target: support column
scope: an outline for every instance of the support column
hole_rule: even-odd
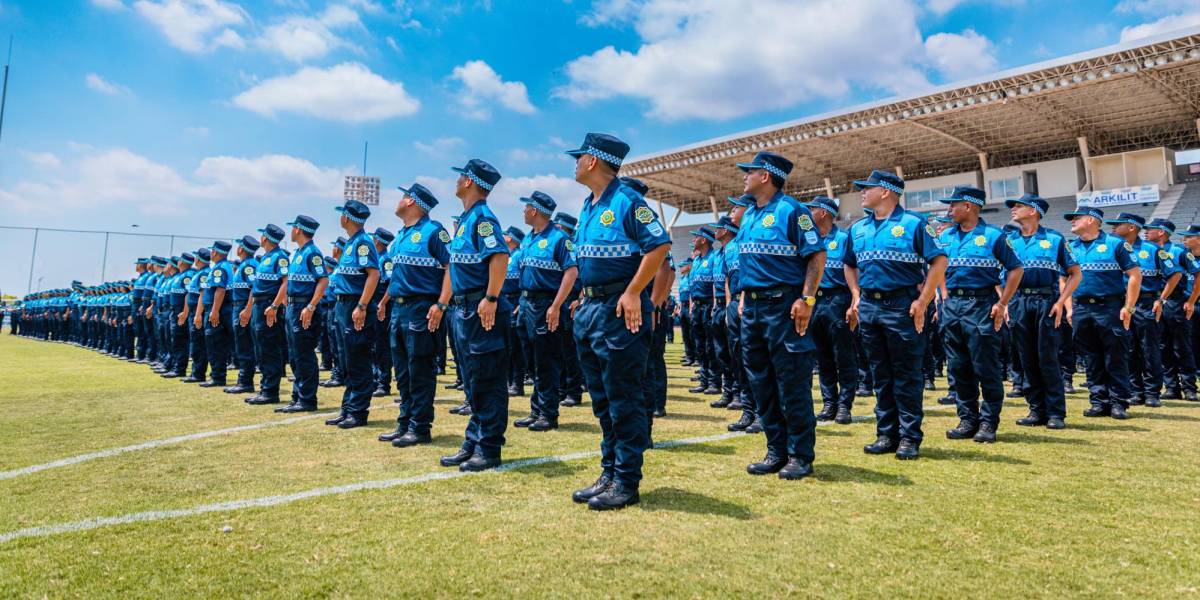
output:
[[[825,176],[824,182],[826,193],[830,198],[835,198],[831,181],[831,179]]]
[[[898,165],[894,167],[894,173],[900,177],[901,179],[905,179],[905,176],[903,170],[901,166]]]
[[[709,198],[714,218],[714,223],[720,219],[718,207],[714,195],[709,195]]]
[[[1080,154],[1084,164],[1085,181],[1081,191],[1092,191],[1091,176],[1091,171],[1088,162],[1090,155],[1086,136],[1078,136],[1077,141],[1079,146]],[[1198,126],[1200,126],[1200,119],[1198,119]]]
[[[658,208],[659,216],[661,220],[665,221],[665,213],[661,199],[656,199]]]

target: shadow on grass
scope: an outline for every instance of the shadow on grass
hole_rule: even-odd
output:
[[[1191,416],[1159,412],[1140,412],[1130,415],[1135,418],[1145,418],[1153,420],[1181,421],[1184,422],[1200,422],[1200,417]]]
[[[704,396],[687,394],[689,395],[677,394],[669,394],[667,398],[668,402],[668,406],[672,402],[696,403],[707,402]]]
[[[674,445],[654,449],[657,452],[711,454],[712,455],[733,455],[737,451],[731,446],[707,444],[690,444],[686,445]]]
[[[1094,444],[1092,442],[1084,439],[1064,437],[1057,437],[1044,435],[1025,433],[1006,433],[1000,435],[1000,440],[1004,442],[1009,442],[1033,444],[1053,444],[1089,446]]]
[[[1030,465],[1029,461],[1015,458],[1000,454],[992,454],[984,452],[938,447],[934,448],[921,448],[921,457],[933,460],[947,460],[970,461],[989,462],[1019,465]]]
[[[567,477],[578,477],[580,473],[595,467],[591,463],[579,461],[553,461],[530,467],[525,467],[513,472],[530,475],[536,475],[548,479]]]
[[[1148,432],[1148,429],[1134,425],[1083,421],[1085,422],[1072,423],[1068,424],[1066,428],[1084,431],[1101,431]]]
[[[664,417],[655,417],[655,420],[678,421],[676,420],[691,421],[718,422],[734,421],[735,417],[727,417],[723,415],[705,414],[693,414],[672,412],[668,411]]]
[[[760,516],[745,506],[731,502],[676,488],[657,488],[641,494],[641,506],[644,511],[671,511],[728,517],[739,520],[751,520],[760,518]]]
[[[830,436],[843,437],[847,437],[853,435],[850,431],[843,429],[835,429],[831,427],[823,426],[818,426],[816,429],[816,435],[826,437]]]
[[[590,433],[599,434],[601,431],[598,423],[594,422],[576,422],[564,423],[560,422],[559,428],[561,431]]]
[[[438,435],[433,437],[430,445],[443,448],[461,448],[463,441],[463,436],[459,435]]]
[[[817,462],[814,466],[813,478],[819,481],[833,483],[846,482],[876,484],[874,483],[896,486],[908,486],[913,485],[913,481],[904,475],[883,473],[859,467],[837,464],[833,464]]]

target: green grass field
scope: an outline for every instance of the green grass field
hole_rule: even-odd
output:
[[[286,417],[228,395],[158,378],[145,368],[74,347],[15,338],[5,333],[0,339],[0,537],[11,532],[110,517],[277,496],[366,481],[391,481],[391,487],[324,494],[269,506],[229,506],[209,512],[60,532],[0,541],[0,597],[294,597],[363,596],[780,597],[989,597],[1070,596],[1195,597],[1200,586],[1199,404],[1168,400],[1161,409],[1133,408],[1131,420],[1083,419],[1084,396],[1071,397],[1066,431],[1018,428],[1011,422],[1025,413],[1022,401],[1007,403],[997,445],[948,441],[941,433],[955,424],[953,408],[938,406],[929,392],[921,461],[863,455],[860,447],[874,439],[873,421],[818,427],[816,475],[799,483],[751,477],[743,469],[765,450],[761,436],[740,435],[648,452],[640,506],[599,514],[570,502],[570,491],[590,483],[598,473],[598,459],[591,455],[468,476],[420,481],[428,473],[455,473],[437,466],[437,457],[457,448],[466,419],[446,412],[462,395],[439,388],[434,445],[402,450],[374,441],[377,434],[393,427],[397,411],[390,398],[376,399],[369,428],[341,431],[313,417],[131,451],[27,473],[13,471],[85,454],[193,433],[281,421]],[[679,346],[668,349],[671,392],[667,418],[656,421],[655,441],[717,436],[736,415],[686,393],[690,370],[679,366]],[[540,434],[510,428],[504,459],[510,461],[596,451],[599,428],[588,404],[564,411],[562,430]],[[321,389],[323,410],[339,404],[341,389]],[[514,398],[509,409],[514,418],[528,412],[527,398]],[[873,402],[860,400],[855,416],[872,417]]]

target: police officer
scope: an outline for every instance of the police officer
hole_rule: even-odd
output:
[[[926,310],[943,279],[947,262],[946,255],[933,237],[934,231],[923,219],[909,213],[899,205],[905,181],[893,173],[876,169],[867,179],[854,182],[855,188],[861,190],[862,204],[869,214],[851,226],[848,250],[843,257],[847,281],[853,297],[849,319],[861,329],[876,393],[876,442],[863,448],[867,454],[894,454],[898,460],[918,459],[923,434],[921,429],[923,386],[921,365],[924,355]]]
[[[618,509],[638,502],[644,450],[649,446],[649,415],[645,409],[641,380],[649,354],[653,307],[651,295],[663,297],[672,279],[665,259],[670,247],[670,236],[641,196],[618,180],[617,174],[630,146],[612,135],[589,133],[580,148],[566,152],[576,159],[575,180],[591,190],[583,205],[575,238],[583,300],[576,311],[574,326],[581,366],[602,432],[601,451],[602,474],[592,485],[573,493],[574,502],[586,502],[592,510]],[[645,288],[653,279],[658,290],[653,295]]]
[[[1057,231],[1043,227],[1041,221],[1050,204],[1035,194],[1026,194],[1005,203],[1018,227],[1008,238],[1024,268],[1017,295],[1011,304],[1010,321],[1014,345],[1020,358],[1025,376],[1025,397],[1030,407],[1029,414],[1015,423],[1024,426],[1045,426],[1050,429],[1065,428],[1065,390],[1059,358],[1061,345],[1071,341],[1063,335],[1062,325],[1069,312],[1070,299],[1082,277],[1082,272],[1069,251],[1065,237]],[[1060,287],[1059,282],[1065,275],[1065,283]]]
[[[683,341],[684,356],[681,361],[682,366],[695,367],[700,365],[697,354],[692,328],[691,293],[693,260],[690,256],[679,263],[678,293],[679,301],[677,309]],[[698,376],[693,379],[699,381]]]
[[[348,239],[343,236],[338,236],[332,245],[331,250],[333,265],[326,264],[326,268],[330,272],[329,283],[318,304],[318,309],[323,327],[323,332],[329,341],[327,345],[332,355],[332,367],[329,378],[319,383],[323,387],[342,387],[345,376],[344,353],[344,340],[336,316],[336,296],[333,285],[339,277],[335,267],[340,261]],[[326,256],[323,259],[327,264],[331,257]]]
[[[578,274],[572,243],[565,233],[550,222],[558,204],[550,195],[535,190],[530,196],[519,199],[525,205],[523,217],[532,232],[523,240],[521,250],[512,260],[520,260],[520,323],[531,350],[532,361],[528,365],[534,376],[534,389],[530,396],[530,416],[513,424],[536,432],[557,429],[561,396],[561,371],[563,360],[563,347],[561,336],[563,306],[570,294]]]
[[[188,342],[187,301],[188,287],[191,283],[192,274],[192,267],[195,259],[191,253],[183,252],[179,257],[176,274],[172,279],[169,286],[170,298],[168,315],[170,330],[168,335],[171,345],[171,368],[161,375],[165,378],[181,378],[185,376],[188,362]]]
[[[1085,417],[1111,416],[1116,419],[1127,419],[1126,410],[1132,397],[1128,363],[1132,342],[1129,330],[1138,298],[1142,276],[1138,261],[1133,256],[1131,246],[1118,237],[1103,233],[1100,229],[1104,222],[1103,211],[1097,208],[1080,207],[1064,216],[1071,221],[1071,232],[1078,237],[1069,243],[1069,250],[1082,269],[1082,279],[1073,296],[1074,306],[1072,324],[1079,349],[1086,357],[1090,408],[1083,413]]]
[[[1194,357],[1191,344],[1191,322],[1185,316],[1183,305],[1192,290],[1191,274],[1188,267],[1190,255],[1182,245],[1171,242],[1170,238],[1175,232],[1175,224],[1169,220],[1158,218],[1147,224],[1143,231],[1147,240],[1157,245],[1182,272],[1182,277],[1162,306],[1161,312],[1162,352],[1166,390],[1161,399],[1195,399],[1197,390]]]
[[[229,287],[229,301],[233,319],[233,344],[235,363],[239,370],[236,385],[224,389],[224,393],[241,394],[255,391],[254,376],[256,366],[256,361],[249,318],[250,314],[246,311],[246,318],[242,320],[242,312],[249,310],[252,305],[252,287],[258,264],[255,255],[260,247],[259,240],[247,234],[239,242],[237,252],[238,260],[231,265],[233,275]]]
[[[726,408],[730,410],[740,410],[743,406],[740,400],[740,390],[730,368],[731,357],[726,320],[727,315],[726,264],[726,249],[735,234],[718,221],[712,231],[715,238],[715,244],[710,252],[712,262],[709,274],[712,292],[712,306],[707,325],[712,352],[712,363],[721,383],[721,398],[709,404],[714,408]],[[673,264],[669,257],[668,263]]]
[[[1194,355],[1200,345],[1200,328],[1191,322],[1197,301],[1200,296],[1200,285],[1197,285],[1196,279],[1197,273],[1200,273],[1200,253],[1200,225],[1190,225],[1182,234],[1185,251],[1181,257],[1181,264],[1186,274],[1188,289],[1187,297],[1182,306],[1185,317],[1189,324],[1189,343]],[[1194,402],[1198,400],[1194,394],[1190,396],[1185,394],[1183,399]]]
[[[375,386],[373,351],[375,339],[376,314],[369,310],[379,278],[379,257],[374,242],[363,228],[370,215],[369,207],[356,200],[350,200],[336,210],[341,214],[340,223],[348,238],[330,284],[336,297],[335,318],[343,346],[341,353],[345,387],[339,416],[326,421],[326,425],[336,425],[343,430],[366,425],[372,396]]]
[[[188,326],[189,346],[189,354],[192,365],[190,375],[179,380],[186,383],[206,382],[209,365],[200,306],[200,298],[207,286],[211,254],[209,248],[200,248],[194,252],[195,260],[192,267],[191,281],[187,288],[185,319]]]
[[[399,448],[431,443],[431,429],[434,417],[434,396],[436,388],[436,334],[440,328],[451,297],[451,284],[448,272],[450,235],[440,223],[429,218],[428,214],[438,205],[438,199],[423,185],[416,183],[399,190],[404,194],[394,211],[404,224],[383,261],[392,264],[393,272],[377,315],[380,319],[386,315],[384,306],[391,305],[389,329],[390,353],[401,403],[396,431],[379,435],[379,440]]]
[[[499,223],[487,202],[488,196],[502,176],[495,168],[483,160],[471,159],[464,167],[452,169],[459,174],[456,184],[456,194],[463,203],[464,211],[450,247],[450,273],[453,295],[452,316],[457,368],[462,372],[465,395],[471,414],[459,453],[441,458],[441,466],[456,467],[463,471],[481,471],[499,466],[507,423],[508,403],[506,380],[509,356],[505,352],[510,313],[514,309],[499,295],[505,279],[509,256]]]
[[[693,249],[697,254],[693,262],[689,279],[690,283],[692,331],[695,342],[696,357],[700,367],[698,384],[688,392],[715,395],[722,393],[722,374],[717,361],[711,321],[714,297],[712,272],[716,262],[713,247],[716,241],[715,235],[709,227],[702,227],[691,232]],[[713,407],[724,407],[728,402],[723,398],[712,403]]]
[[[245,399],[246,403],[254,405],[279,404],[279,387],[287,361],[287,342],[285,331],[286,327],[279,313],[279,307],[286,306],[287,299],[286,286],[289,268],[288,254],[280,247],[285,235],[284,230],[276,225],[268,224],[258,230],[260,247],[265,251],[258,263],[251,288],[251,298],[239,317],[241,322],[250,322],[258,367],[261,374],[258,393]],[[276,410],[280,412],[293,412],[294,403]]]
[[[395,239],[395,235],[390,231],[382,227],[377,227],[371,236],[380,260],[380,275],[371,304],[369,316],[375,316],[382,305],[384,316],[375,327],[375,338],[372,350],[374,362],[373,370],[375,382],[374,397],[382,397],[391,393],[392,363],[389,337],[389,330],[391,307],[382,300],[388,289],[393,269],[393,263],[387,256],[389,247]]]
[[[1140,290],[1132,321],[1133,351],[1131,358],[1131,373],[1133,396],[1131,403],[1159,407],[1162,382],[1161,326],[1159,322],[1166,299],[1172,294],[1182,276],[1182,272],[1171,256],[1157,245],[1138,236],[1145,224],[1144,218],[1130,213],[1120,213],[1117,219],[1105,222],[1113,227],[1113,232],[1131,246],[1130,252],[1138,262],[1141,270]]]
[[[228,287],[232,281],[232,267],[227,258],[233,246],[228,242],[220,240],[215,242],[210,249],[212,259],[207,282],[197,308],[197,314],[193,317],[195,326],[203,329],[209,364],[211,379],[200,383],[200,387],[225,387],[232,333],[233,305],[226,296]]]
[[[723,242],[724,257],[723,261],[724,287],[727,304],[725,314],[730,363],[728,369],[732,380],[736,381],[736,388],[739,392],[736,402],[741,411],[740,419],[726,426],[729,431],[745,431],[749,433],[758,433],[762,431],[749,381],[749,372],[744,361],[744,354],[741,331],[741,283],[740,242],[738,238],[746,210],[757,202],[751,194],[745,194],[738,197],[728,197],[731,207],[726,217],[719,220],[717,227],[731,235],[728,241]]]
[[[148,266],[149,259],[144,257],[138,257],[135,263],[136,276],[134,280],[132,297],[134,317],[134,328],[136,348],[135,350],[136,362],[144,365],[148,344],[148,334],[146,328],[144,312],[145,308],[145,301],[146,281],[149,277]],[[11,321],[15,325],[17,320]]]
[[[743,172],[744,193],[754,196],[755,203],[746,211],[738,236],[741,283],[742,339],[745,365],[749,370],[749,382],[766,438],[767,450],[763,459],[746,467],[751,475],[777,474],[782,479],[800,479],[813,473],[816,422],[812,407],[813,342],[808,330],[826,255],[809,209],[781,191],[794,165],[783,156],[760,151],[751,162],[736,164]]]
[[[512,312],[508,314],[509,324],[506,339],[510,359],[507,383],[508,396],[521,396],[525,394],[524,388],[527,366],[531,361],[527,360],[528,350],[528,340],[524,332],[520,331],[519,303],[520,299],[521,261],[522,247],[526,238],[525,233],[516,227],[510,226],[505,231],[503,236],[509,251],[509,258],[500,295],[512,308]],[[525,427],[537,420],[533,419],[521,419],[521,424],[517,427]]]
[[[563,346],[563,364],[561,370],[560,383],[560,406],[573,407],[581,405],[584,385],[575,338],[573,333],[574,313],[580,301],[581,284],[577,276],[564,305],[566,309],[562,311],[560,332],[560,340]],[[575,216],[558,211],[553,218],[554,225],[565,233],[569,239],[573,239],[579,222]],[[577,249],[573,243],[571,252],[577,261]]]
[[[307,215],[298,215],[293,221],[286,224],[291,227],[291,241],[297,244],[297,248],[293,253],[287,267],[287,276],[280,289],[287,298],[285,331],[290,350],[291,367],[294,378],[290,408],[281,412],[296,412],[317,410],[317,391],[319,372],[315,351],[319,331],[322,326],[321,317],[317,312],[317,306],[329,283],[328,277],[329,273],[321,252],[312,239],[320,223]],[[285,307],[277,302],[265,312],[267,326],[273,326],[278,316],[279,310]]]
[[[1009,303],[1016,292],[1023,275],[1023,267],[1003,229],[987,224],[979,215],[987,199],[983,190],[969,186],[955,186],[951,195],[939,201],[950,206],[949,213],[955,223],[939,236],[939,243],[949,256],[944,283],[949,295],[944,302],[941,319],[948,366],[953,375],[958,401],[959,426],[946,432],[947,439],[973,439],[981,444],[994,442],[1005,395],[1004,378],[1000,361],[1001,330],[1008,318]],[[998,298],[996,291],[1002,268],[1006,275]]]
[[[822,410],[816,417],[817,421],[834,421],[839,424],[849,424],[852,419],[851,413],[858,380],[857,355],[854,348],[854,333],[847,320],[852,298],[845,278],[843,258],[848,246],[848,233],[835,224],[839,211],[839,203],[828,196],[819,195],[804,205],[809,208],[825,251],[825,264],[820,283],[816,292],[817,300],[813,313],[810,329],[817,352],[820,387],[823,405]]]

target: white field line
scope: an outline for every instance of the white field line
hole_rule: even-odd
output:
[[[0,544],[23,538],[44,537],[134,523],[183,518],[207,513],[236,511],[245,509],[277,506],[317,497],[361,491],[383,489],[421,484],[426,482],[489,474],[491,470],[479,473],[450,470],[441,470],[410,477],[380,480],[372,480],[327,487],[316,488],[288,494],[268,496],[200,505],[188,508],[148,511],[110,517],[95,517],[78,521],[20,529],[0,534]],[[549,463],[570,461],[598,457],[600,451],[587,451],[560,455],[530,458],[505,463],[493,471],[501,473]],[[717,435],[664,441],[654,445],[657,449],[699,444],[724,440],[746,435],[741,432],[731,432]],[[868,421],[870,417],[855,417],[855,421]]]
[[[107,449],[64,458],[49,462],[6,471],[0,471],[0,481],[48,470],[128,453],[230,434],[269,428],[286,425],[315,418],[330,416],[339,411],[328,411],[311,413],[278,420],[206,431],[160,439],[127,446]],[[371,408],[376,410],[397,406],[393,403],[389,402]],[[434,398],[435,400],[460,399],[460,396]]]

